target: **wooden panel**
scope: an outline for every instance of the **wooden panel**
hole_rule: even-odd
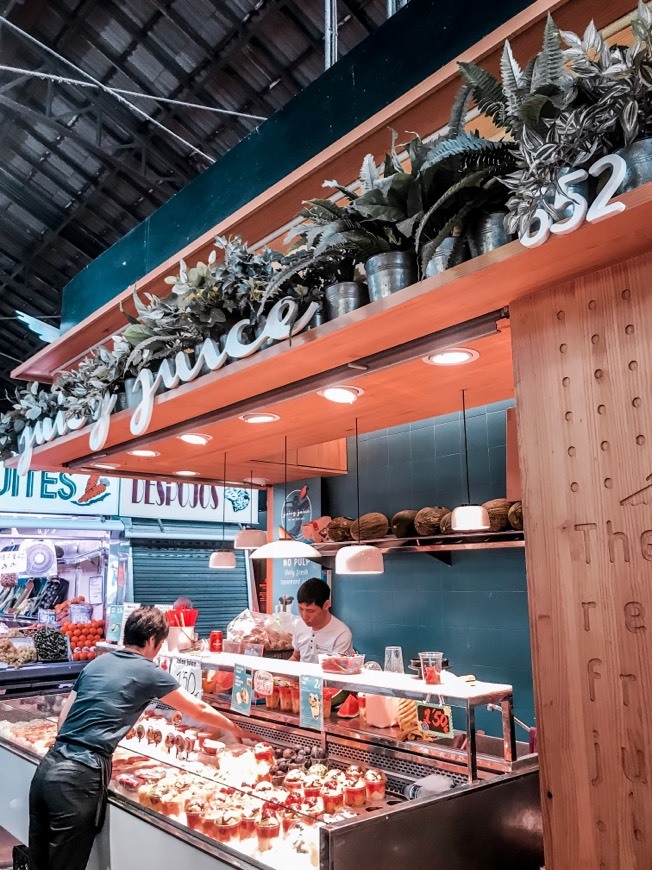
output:
[[[367,432],[459,410],[461,405],[461,388],[466,387],[468,406],[484,405],[513,396],[510,333],[507,323],[502,321],[502,332],[470,343],[481,355],[477,361],[458,367],[438,367],[427,365],[420,359],[378,371],[357,372],[345,382],[362,388],[364,393],[353,406],[328,402],[313,389],[298,397],[265,405],[264,409],[280,416],[279,422],[262,425],[246,424],[233,413],[214,423],[196,426],[186,422],[180,431],[153,433],[138,441],[138,447],[154,449],[160,453],[159,457],[144,459],[131,456],[128,429],[130,411],[113,416],[110,445],[94,458],[88,456],[88,433],[82,430],[36,449],[31,467],[54,470],[69,464],[73,467],[85,467],[94,461],[118,463],[121,476],[174,475],[174,470],[196,470],[201,479],[216,479],[221,475],[223,451],[228,452],[230,475],[248,475],[252,467],[256,476],[265,477],[271,482],[281,482],[283,477],[282,460],[284,437],[288,437],[291,479],[322,473],[339,473],[346,460],[335,449],[327,461],[323,444],[353,433],[355,416],[359,418],[360,432]],[[199,431],[213,438],[205,447],[188,446],[176,437],[183,431]],[[294,465],[296,448],[317,445],[310,453],[299,450],[302,466]],[[313,462],[317,467],[307,468]]]
[[[520,500],[522,496],[519,462],[517,425],[515,408],[508,408],[506,414],[506,497],[512,501]]]
[[[649,339],[652,334],[651,254],[517,302],[511,309],[521,465],[525,511],[527,567],[537,715],[542,751],[542,788],[547,870],[648,870],[652,865],[652,719],[648,706],[652,695],[652,634],[647,624],[652,613],[652,350]]]
[[[328,177],[345,181],[356,178],[364,155],[371,152],[379,159],[388,147],[388,128],[395,128],[402,136],[405,131],[418,131],[423,137],[440,129],[447,123],[455,93],[460,84],[457,61],[448,64],[306,163],[159,266],[134,285],[138,289],[161,294],[168,291],[162,279],[175,271],[179,258],[183,256],[191,261],[206,258],[216,235],[238,234],[252,242],[268,236],[293,218],[299,211],[303,200],[323,195],[322,181]],[[592,17],[601,29],[631,11],[632,0],[605,0],[598,6],[591,0],[538,0],[462,54],[457,60],[475,60],[497,73],[504,40],[509,37],[517,57],[528,58],[541,48],[542,22],[549,11],[554,12],[556,22],[561,28],[583,30]],[[131,287],[13,371],[13,377],[49,381],[53,374],[125,325],[119,306],[122,301],[131,312]]]

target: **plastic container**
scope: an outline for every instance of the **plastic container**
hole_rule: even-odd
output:
[[[437,652],[431,651],[429,652],[420,652],[419,654],[424,680],[427,685],[439,685],[441,682],[441,674],[443,663],[443,652]]]
[[[298,684],[292,684],[291,687],[292,712],[296,714],[300,714],[300,690]]]
[[[391,727],[397,723],[398,719],[398,699],[374,694],[366,694],[365,716],[367,724],[379,728],[386,728]]]
[[[174,627],[193,627],[195,626],[199,611],[196,609],[180,609],[176,610],[171,610],[166,612],[166,616],[170,625]],[[72,604],[71,606],[71,614],[72,612]]]
[[[292,712],[292,688],[290,684],[284,683],[280,683],[278,688],[279,692],[280,708],[283,711]]]
[[[323,672],[337,674],[344,674],[348,675],[361,673],[364,663],[365,658],[364,654],[355,654],[350,656],[327,654],[318,654],[318,660]]]

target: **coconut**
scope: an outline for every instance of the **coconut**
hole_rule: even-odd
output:
[[[331,520],[327,527],[327,535],[330,540],[336,542],[341,542],[351,540],[351,528],[352,520],[345,517],[336,517]]]
[[[387,534],[389,526],[389,522],[386,516],[380,513],[374,512],[363,515],[351,524],[350,532],[353,540],[369,540],[382,538]]]
[[[399,538],[405,538],[416,536],[415,522],[415,518],[418,512],[414,510],[405,510],[399,512],[394,515],[391,521],[391,530],[394,535]]]
[[[491,531],[496,532],[506,529],[509,526],[508,515],[511,504],[509,500],[500,498],[488,501],[483,506],[487,511],[489,515]]]
[[[451,521],[452,516],[452,512],[446,512],[441,518],[439,523],[440,529],[441,534],[448,534],[452,532]]]
[[[523,518],[522,501],[516,501],[510,508],[508,514],[508,520],[511,527],[516,530],[523,530]]]
[[[434,507],[425,507],[419,510],[414,520],[414,524],[418,535],[423,536],[432,536],[440,533],[440,521],[443,516],[451,511],[446,507],[436,506]]]

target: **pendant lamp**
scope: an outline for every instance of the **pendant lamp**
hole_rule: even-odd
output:
[[[451,530],[456,531],[482,531],[490,529],[490,521],[488,512],[482,505],[471,504],[469,474],[465,395],[465,390],[462,390],[463,427],[464,435],[464,446],[466,481],[467,495],[467,503],[454,509],[451,516]]]
[[[360,543],[360,526],[358,524],[358,544],[348,545],[338,550],[335,560],[335,573],[348,575],[363,574],[379,574],[384,572],[384,562],[382,552],[376,547]],[[358,518],[360,515],[360,489],[359,466],[358,420],[356,416],[355,424],[356,487]]]
[[[240,530],[236,535],[234,542],[234,549],[253,550],[263,546],[267,543],[267,535],[265,531],[261,529],[250,528]],[[250,525],[254,525],[253,514],[253,505],[254,493],[257,497],[257,491],[252,488],[251,492],[250,509]],[[253,480],[253,471],[251,471],[249,480]]]
[[[209,568],[220,570],[230,570],[236,568],[236,557],[234,552],[225,548],[225,512],[226,500],[223,491],[222,498],[222,539],[221,548],[211,553],[209,561]],[[224,457],[223,481],[224,489],[226,488],[226,451]]]
[[[256,559],[319,558],[320,554],[315,548],[308,544],[294,539],[283,529],[279,529],[279,539],[264,544],[256,549],[251,554],[251,558]],[[283,506],[287,504],[287,458],[288,454],[287,441],[287,436],[285,436],[284,443],[284,497]]]

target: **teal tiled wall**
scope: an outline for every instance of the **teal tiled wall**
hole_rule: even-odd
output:
[[[378,576],[335,576],[333,582],[333,611],[351,627],[356,648],[382,664],[386,644],[401,644],[405,662],[422,649],[443,649],[456,673],[473,673],[480,679],[513,684],[516,716],[531,724],[534,718],[524,551],[519,549],[453,553],[453,563],[450,567],[427,555],[393,554],[385,558],[385,574]],[[461,414],[452,414],[361,436],[359,446],[361,478],[361,513],[377,510],[391,516],[399,510],[434,505],[454,506],[466,501],[463,466]],[[467,420],[472,501],[482,502],[505,495],[506,412],[512,401],[469,410]],[[332,515],[355,516],[355,474],[324,481],[324,509]],[[499,714],[478,710],[478,727],[496,735],[501,734]],[[349,468],[355,468],[353,445],[349,443]],[[516,735],[524,740],[524,731]]]

